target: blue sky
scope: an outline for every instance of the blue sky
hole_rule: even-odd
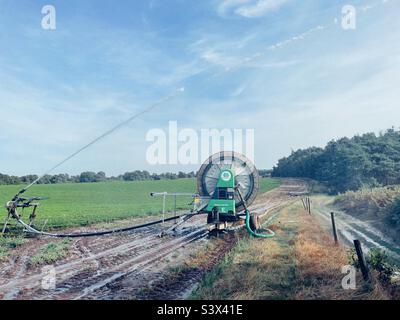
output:
[[[43,172],[112,126],[179,88],[186,87],[184,92],[81,154],[60,168],[58,172],[78,173],[85,170],[104,171],[111,175],[138,169],[160,172],[170,170],[195,170],[197,166],[150,166],[146,160],[146,133],[153,128],[166,128],[169,120],[177,120],[179,128],[255,128],[255,164],[260,168],[270,168],[283,156],[289,155],[292,149],[325,145],[330,139],[372,131],[378,132],[392,126],[399,127],[400,111],[400,39],[399,0],[326,1],[314,0],[160,0],[140,1],[72,0],[26,1],[0,0],[0,172],[18,175]],[[341,9],[346,3],[357,7],[357,29],[343,30],[340,25]],[[51,31],[41,29],[41,8],[47,4],[55,5],[57,15],[57,30]]]

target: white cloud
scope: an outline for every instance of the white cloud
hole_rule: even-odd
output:
[[[222,67],[228,70],[233,67],[240,63],[240,59],[234,56],[228,56],[216,51],[212,49],[209,50],[207,50],[201,54],[201,58],[207,62],[212,64],[218,66]]]
[[[287,2],[287,0],[260,0],[256,3],[251,5],[245,6],[240,7],[235,10],[235,13],[244,17],[251,18],[260,17],[264,15],[269,12],[279,9],[281,6]]]
[[[248,18],[254,18],[261,17],[268,13],[272,11],[278,10],[280,7],[288,2],[288,0],[224,0],[219,6],[217,12],[222,16],[227,16],[229,13]]]
[[[219,15],[224,16],[233,8],[243,5],[249,2],[251,0],[225,0],[221,2],[217,9]]]
[[[201,70],[210,69],[213,67],[223,68],[223,72],[235,70],[241,68],[284,68],[296,65],[302,62],[298,59],[272,59],[270,52],[288,45],[296,41],[304,40],[308,35],[322,27],[317,27],[288,40],[271,45],[266,48],[257,40],[259,33],[255,30],[253,33],[242,38],[232,40],[232,39],[227,40],[223,37],[211,36],[208,37],[204,36],[199,40],[191,44],[188,48],[188,53],[195,55],[195,61],[202,61],[206,63]],[[253,51],[257,53],[248,54]]]

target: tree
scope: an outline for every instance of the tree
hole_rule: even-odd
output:
[[[371,133],[356,136],[352,138],[343,138],[336,141],[330,141],[324,149],[314,147],[303,150],[298,150],[294,152],[288,157],[280,159],[274,168],[272,174],[273,176],[288,177],[302,177],[314,179],[324,183],[331,189],[332,193],[342,192],[348,190],[356,190],[363,186],[368,186],[387,185],[400,183],[400,131],[390,129],[385,132],[378,135]]]
[[[99,172],[95,175],[95,182],[101,182],[106,181],[107,177],[106,179],[106,175],[105,172],[101,171]]]
[[[94,172],[82,172],[80,175],[80,182],[83,183],[95,182],[96,180],[96,173]]]
[[[184,172],[180,171],[179,170],[178,177],[180,179],[186,178],[186,174]]]

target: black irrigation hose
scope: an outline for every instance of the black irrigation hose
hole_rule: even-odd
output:
[[[59,238],[70,238],[89,237],[106,235],[111,234],[131,231],[137,229],[143,228],[161,223],[170,221],[186,216],[187,214],[176,216],[143,224],[133,226],[129,227],[115,229],[104,231],[99,231],[84,233],[59,234],[54,234],[36,230],[36,229],[26,224],[21,220],[17,220],[26,228],[27,232],[35,234],[42,235]]]

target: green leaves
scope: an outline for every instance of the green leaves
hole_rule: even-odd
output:
[[[330,189],[331,193],[340,193],[349,190],[357,190],[365,186],[382,186],[400,183],[400,131],[391,129],[377,136],[373,133],[369,133],[351,138],[343,138],[336,141],[330,141],[324,149],[313,147],[303,150],[294,151],[289,157],[279,160],[278,164],[274,169],[272,175],[278,177],[301,177],[313,179],[325,183]]]

